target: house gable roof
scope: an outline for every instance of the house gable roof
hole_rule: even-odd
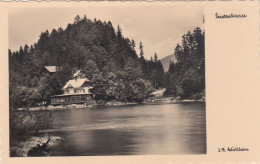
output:
[[[81,78],[79,79],[73,79],[68,81],[62,89],[64,90],[65,89],[69,87],[78,88],[82,87],[82,86],[86,81],[90,81],[86,78]]]
[[[81,71],[79,70],[77,71],[73,74],[73,78],[74,77],[80,76],[79,75]]]
[[[57,67],[55,66],[44,66],[45,69],[51,73],[53,73],[57,71]]]

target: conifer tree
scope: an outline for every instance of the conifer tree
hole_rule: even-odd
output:
[[[80,21],[80,16],[78,14],[74,19],[74,24],[78,24]]]
[[[155,63],[157,63],[157,59],[158,59],[156,52],[154,55],[154,59]]]
[[[140,57],[143,61],[144,60],[144,56],[143,45],[141,41],[140,42],[139,46],[140,52]]]
[[[172,74],[173,74],[175,69],[174,66],[174,62],[172,61],[170,61],[169,68],[168,72]]]

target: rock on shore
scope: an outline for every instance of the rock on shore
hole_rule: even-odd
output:
[[[49,136],[44,136],[38,137],[34,136],[29,139],[25,141],[16,141],[16,142],[12,144],[11,149],[10,147],[11,156],[21,157],[25,157],[27,156],[29,151],[36,150],[32,148],[37,148],[38,146],[36,145],[40,145],[41,146],[48,141],[49,138],[49,142],[47,144],[48,150],[49,148],[51,152],[51,148],[58,144],[62,142],[64,140],[60,137],[56,136],[47,137]],[[38,154],[34,152],[34,155],[37,156],[48,156],[48,152],[44,153],[40,153]]]

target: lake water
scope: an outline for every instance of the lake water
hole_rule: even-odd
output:
[[[205,103],[181,103],[177,104],[149,105],[143,105],[116,107],[112,107],[89,109],[66,110],[53,112],[54,118],[54,127],[46,131],[51,135],[63,137],[63,142],[51,150],[51,156],[77,156],[108,155],[154,155],[187,154],[206,154],[206,122]]]

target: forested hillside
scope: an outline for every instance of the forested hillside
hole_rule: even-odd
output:
[[[151,93],[153,89],[164,87],[164,71],[161,61],[157,59],[156,52],[149,61],[144,58],[143,46],[141,42],[136,46],[135,41],[124,37],[119,26],[115,30],[111,22],[102,22],[96,19],[92,20],[86,18],[86,15],[82,18],[76,16],[73,24],[68,24],[66,29],[53,29],[50,33],[48,30],[40,34],[40,38],[35,44],[28,46],[20,47],[19,51],[13,51],[9,50],[9,55],[10,107],[20,107],[35,106],[41,102],[45,101],[49,105],[51,95],[62,94],[61,89],[75,71],[80,69],[84,72],[85,76],[91,80],[94,86],[93,90],[97,100],[101,100],[108,101],[112,100],[123,101],[131,101],[140,102]],[[55,74],[51,75],[43,71],[43,66],[57,66],[60,68]],[[140,54],[135,51],[139,48]]]
[[[204,32],[202,32],[200,28],[196,28],[193,33],[189,32],[182,36],[182,43],[177,45],[174,50],[174,54],[177,60],[175,63],[173,62],[170,63],[168,72],[165,75],[165,80],[166,90],[164,94],[167,96],[173,96],[180,99],[193,99],[197,100],[205,97],[205,49],[204,36]]]

